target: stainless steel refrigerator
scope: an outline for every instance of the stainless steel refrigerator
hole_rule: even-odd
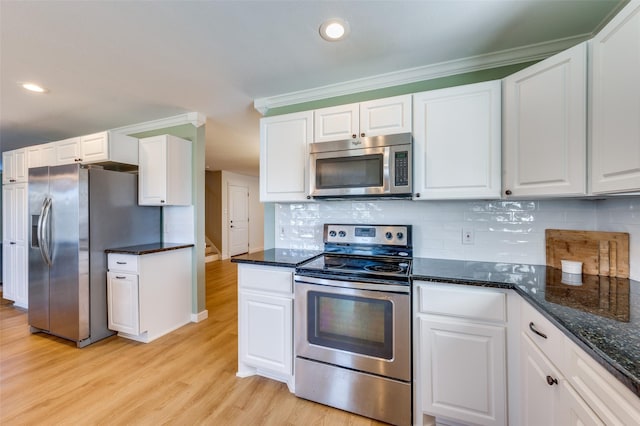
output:
[[[28,305],[28,315],[31,332],[44,332],[76,342],[79,348],[114,334],[107,326],[107,258],[104,249],[159,242],[161,231],[161,213],[159,207],[143,207],[137,205],[137,175],[127,173],[73,165],[33,168],[29,170],[29,210],[30,230]]]

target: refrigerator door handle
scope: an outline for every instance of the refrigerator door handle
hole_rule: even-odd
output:
[[[50,235],[50,225],[51,219],[50,215],[52,203],[52,198],[46,198],[43,203],[41,214],[38,224],[38,241],[42,257],[48,266],[52,266],[51,251],[49,233]]]

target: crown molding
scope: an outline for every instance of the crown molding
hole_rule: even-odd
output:
[[[512,49],[424,66],[407,69],[315,88],[268,97],[254,99],[254,108],[264,116],[270,109],[351,94],[423,81],[481,70],[488,69],[536,60],[540,60],[573,46],[593,36],[589,33]]]
[[[186,124],[190,124],[197,128],[205,124],[206,120],[206,116],[204,114],[197,112],[189,112],[174,116],[121,127],[110,130],[116,133],[127,134],[134,134],[166,128],[178,126]]]

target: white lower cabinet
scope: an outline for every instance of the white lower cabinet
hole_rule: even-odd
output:
[[[144,331],[140,329],[139,312],[139,304],[138,275],[114,272],[108,272],[107,276],[108,280],[108,308],[109,328],[114,330],[132,335],[137,335]]]
[[[108,322],[109,329],[117,331],[119,336],[146,343],[150,342],[186,324],[191,321],[192,267],[192,248],[179,249],[138,255],[132,254],[108,253],[107,294]]]
[[[289,389],[293,392],[294,381],[293,372],[293,270],[287,268],[242,264],[238,264],[238,346],[238,377],[246,377],[257,374],[284,382],[288,385]]]
[[[507,337],[507,292],[497,289],[488,289],[451,284],[431,283],[421,283],[415,287],[416,331],[414,342],[414,406],[414,423],[420,425],[426,422],[425,417],[435,416],[439,421],[451,421],[477,425],[507,425],[507,355],[506,351]]]
[[[527,303],[522,303],[521,314],[521,381],[520,388],[521,424],[534,426],[541,425],[640,425],[640,399],[580,348],[560,330]]]

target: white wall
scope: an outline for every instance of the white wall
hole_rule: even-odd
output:
[[[423,257],[516,263],[545,264],[545,232],[546,228],[561,229],[599,230],[626,232],[631,233],[631,277],[640,281],[640,197],[629,197],[611,200],[458,201],[428,201],[424,202],[395,200],[375,201],[328,201],[313,203],[275,204],[275,248],[318,249],[322,248],[322,224],[327,223],[413,224],[414,252],[415,257]],[[474,233],[474,245],[462,244],[462,228],[471,228]]]
[[[228,227],[228,185],[246,186],[249,191],[249,252],[255,252],[263,250],[264,246],[264,215],[263,206],[259,200],[259,177],[248,176],[230,172],[222,171],[221,187],[222,199],[222,249],[221,256],[223,260],[229,258]]]

